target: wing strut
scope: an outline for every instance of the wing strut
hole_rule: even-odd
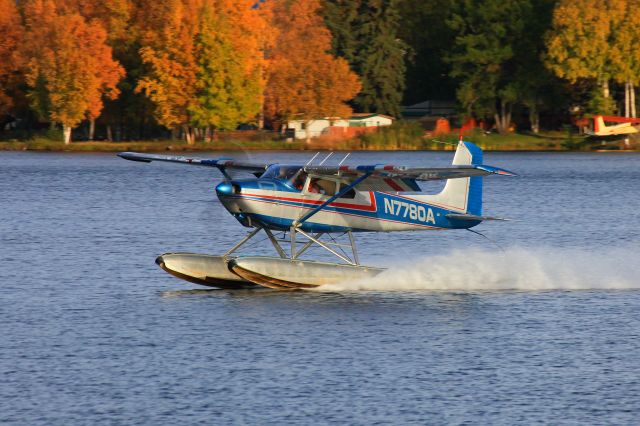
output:
[[[370,176],[373,172],[369,172],[356,179],[348,185],[343,188],[337,193],[331,197],[322,204],[318,206],[306,214],[302,217],[296,220],[292,223],[292,227],[296,228],[300,225],[305,222],[314,215],[323,209],[338,198],[345,194]]]

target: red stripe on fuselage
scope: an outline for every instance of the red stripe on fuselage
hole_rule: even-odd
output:
[[[419,228],[425,228],[438,231],[448,229],[435,226],[419,224],[398,220],[384,219],[377,216],[371,217],[358,214],[340,212],[328,210],[324,210],[321,212],[345,216],[351,216],[366,219],[371,221],[386,222],[407,225]],[[276,201],[272,201],[251,199],[247,199],[246,201],[278,205],[282,205]],[[284,207],[307,210],[312,210],[313,207],[300,206],[288,205],[284,205]],[[312,222],[332,226],[344,226],[346,225],[334,224],[329,224],[325,222]],[[370,229],[367,231],[376,232],[385,232],[385,231]],[[274,216],[278,218],[282,216]]]
[[[315,200],[300,198],[293,198],[278,196],[272,196],[261,194],[254,194],[242,192],[239,196],[243,196],[264,198],[272,200],[287,201],[313,205],[318,206],[325,202],[322,200]],[[371,191],[369,192],[370,198],[370,206],[337,202],[333,202],[329,204],[330,207],[345,208],[373,212],[377,211],[377,207],[375,197]]]

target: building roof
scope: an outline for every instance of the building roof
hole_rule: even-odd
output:
[[[374,113],[353,113],[349,118],[333,117],[328,117],[320,118],[312,120],[298,119],[292,119],[287,122],[294,122],[315,121],[319,121],[324,120],[329,121],[352,120],[363,120],[376,117],[383,117],[391,120],[395,120],[394,117],[382,114]]]
[[[352,120],[362,120],[375,117],[382,117],[394,120],[394,118],[390,116],[382,114],[372,113],[353,113],[350,118]]]

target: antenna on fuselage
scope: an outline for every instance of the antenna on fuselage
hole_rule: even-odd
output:
[[[320,153],[321,152],[317,152],[305,165],[306,166],[310,165]]]
[[[338,166],[341,166],[348,157],[350,156],[351,152],[350,152],[348,153],[347,153],[343,159],[339,162]]]
[[[333,151],[329,153],[319,164],[319,166],[323,165],[326,161],[328,159],[332,156],[334,152]]]

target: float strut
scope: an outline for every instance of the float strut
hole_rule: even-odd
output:
[[[353,265],[355,265],[355,263],[345,256],[341,254],[334,250],[324,243],[315,238],[301,230],[298,230],[300,233],[310,240],[314,242],[333,254],[347,263]]]
[[[243,245],[257,234],[262,228],[258,227],[257,227],[246,236],[238,243],[234,246],[227,252],[222,257],[226,257],[231,254],[237,250]]]
[[[352,231],[348,231],[348,233],[351,245],[353,255],[355,264],[358,265],[360,264],[355,241]]]
[[[314,244],[314,241],[313,240],[309,240],[301,249],[297,251],[296,256],[296,258],[298,258],[310,247]],[[324,234],[321,232],[319,233],[317,233],[314,237],[314,239],[318,239]]]
[[[266,228],[263,228],[269,239],[278,253],[281,258],[286,259],[287,257],[286,253],[284,251],[278,242],[278,241],[270,230]]]
[[[290,229],[290,235],[291,255],[291,259],[295,259],[296,257],[296,234],[297,230],[293,225]]]

